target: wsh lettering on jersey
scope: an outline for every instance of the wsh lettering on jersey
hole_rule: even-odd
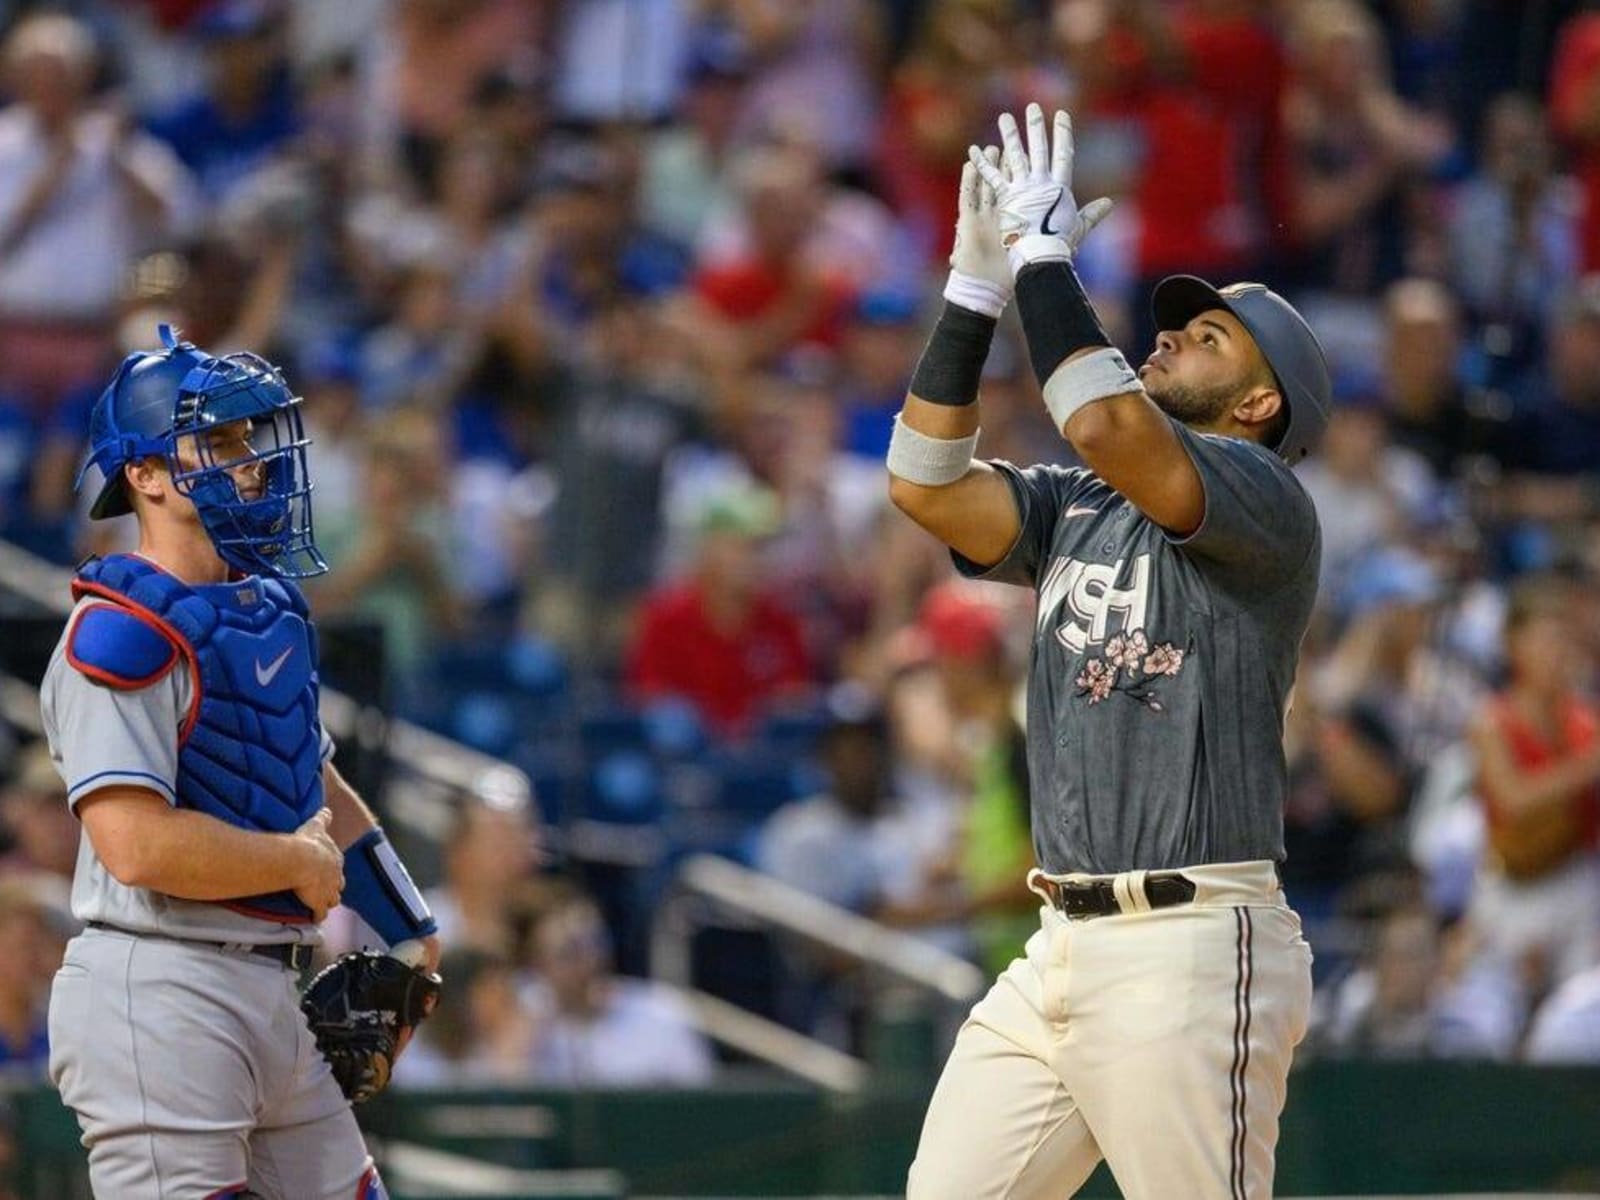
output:
[[[1151,559],[1147,552],[1131,560],[1121,559],[1110,565],[1080,561],[1071,557],[1054,558],[1039,589],[1038,628],[1041,632],[1060,608],[1062,620],[1054,634],[1067,649],[1081,653],[1090,645],[1100,645],[1116,632],[1146,629]]]

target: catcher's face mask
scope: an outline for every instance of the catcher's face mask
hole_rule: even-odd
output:
[[[167,453],[175,487],[191,499],[220,557],[239,570],[303,578],[323,573],[328,567],[314,543],[306,449],[309,445],[299,410],[300,398],[291,393],[278,370],[256,355],[244,353],[213,360],[185,378]]]
[[[129,355],[97,404],[91,419],[91,453],[78,477],[80,486],[90,464],[100,467],[105,481],[90,515],[98,519],[133,511],[122,483],[122,467],[150,455],[164,458],[176,489],[193,503],[205,530],[222,560],[246,574],[259,572],[301,579],[328,569],[313,540],[306,438],[299,410],[300,398],[292,394],[279,371],[260,357],[243,352],[219,359],[177,339],[170,327],[161,326],[162,351]]]

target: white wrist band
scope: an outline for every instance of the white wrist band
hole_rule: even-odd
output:
[[[918,485],[934,487],[952,483],[962,478],[971,467],[980,430],[965,438],[955,439],[934,438],[911,428],[897,414],[887,455],[887,468],[892,475]]]
[[[952,268],[943,292],[945,300],[971,311],[996,319],[1001,316],[1010,297],[1010,290]]]
[[[1062,363],[1049,377],[1042,389],[1045,404],[1057,429],[1061,430],[1073,414],[1086,405],[1113,396],[1144,391],[1143,385],[1120,351],[1107,347]]]
[[[1072,257],[1071,248],[1063,237],[1044,234],[1027,234],[1007,247],[1008,260],[1014,276],[1020,273],[1023,268],[1032,263],[1048,261],[1060,261],[1071,262]]]

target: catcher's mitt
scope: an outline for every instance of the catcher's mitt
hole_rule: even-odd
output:
[[[300,1002],[311,1030],[344,1095],[358,1105],[386,1088],[403,1032],[421,1022],[435,1008],[441,993],[440,975],[419,970],[388,954],[367,951],[347,953],[313,977]]]

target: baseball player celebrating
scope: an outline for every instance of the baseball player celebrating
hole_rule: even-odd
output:
[[[77,603],[43,680],[42,709],[50,750],[83,826],[71,904],[86,930],[69,944],[50,1001],[51,1077],[82,1126],[95,1195],[120,1200],[268,1197],[286,1200],[371,1200],[386,1195],[349,1106],[384,1086],[394,1057],[439,994],[434,920],[374,819],[331,764],[332,744],[319,724],[315,634],[295,580],[326,570],[312,538],[305,440],[295,398],[275,368],[249,353],[214,358],[161,328],[162,349],[127,357],[92,412],[90,460],[105,476],[91,516],[137,515],[139,552],[86,562],[72,584]],[[297,985],[328,909],[342,900],[407,960],[375,953],[347,955],[316,979],[302,1002]]]
[[[1171,277],[1156,287],[1157,347],[1137,372],[1111,346],[1073,270],[1073,251],[1111,205],[1104,199],[1079,209],[1071,193],[1071,120],[1056,114],[1053,155],[1042,111],[1029,106],[1026,150],[1009,113],[1000,120],[1005,153],[973,151],[963,177],[947,304],[917,368],[887,456],[894,503],[950,548],[963,574],[1033,587],[1039,597],[1028,690],[1028,748],[1041,927],[964,1023],[930,1105],[909,1183],[910,1197],[1057,1199],[1074,1193],[1103,1157],[1130,1200],[1268,1197],[1289,1062],[1309,1018],[1311,954],[1277,881],[1285,771],[1280,737],[1300,640],[1313,605],[1321,541],[1314,508],[1288,467],[1315,445],[1326,420],[1331,385],[1317,339],[1288,302],[1257,283],[1216,289],[1194,277]],[[1014,293],[1046,407],[1084,469],[977,461],[979,373],[999,314]]]

